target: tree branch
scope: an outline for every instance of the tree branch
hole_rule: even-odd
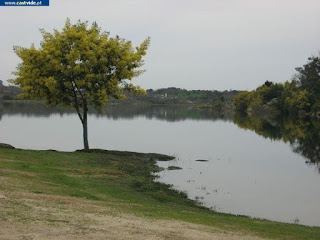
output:
[[[84,103],[85,101],[85,99],[83,95],[80,90],[75,81],[72,81],[72,82],[76,88],[80,95],[83,101]]]
[[[74,96],[75,102],[75,106],[79,117],[81,121],[82,123],[83,121],[83,117],[82,117],[80,112],[79,107],[78,99],[76,91],[74,84],[74,83],[71,79],[72,86],[73,84],[72,88]]]

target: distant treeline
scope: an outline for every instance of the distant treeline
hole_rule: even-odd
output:
[[[164,88],[155,90],[151,89],[147,89],[147,95],[142,95],[138,96],[126,93],[126,99],[122,100],[110,99],[110,102],[113,103],[122,101],[124,103],[138,103],[161,104],[194,104],[210,106],[217,107],[222,107],[227,104],[231,105],[233,98],[241,91],[232,90],[228,91],[206,90],[189,90],[172,87],[168,88]],[[21,89],[19,87],[11,86],[4,86],[0,83],[0,99],[5,100],[17,100],[19,99],[17,95],[21,93]]]
[[[17,95],[21,93],[22,91],[19,87],[11,86],[4,86],[2,81],[0,79],[0,100],[13,100],[17,99]]]
[[[228,91],[206,90],[189,90],[173,87],[168,88],[164,88],[155,90],[151,89],[147,89],[147,95],[142,96],[138,96],[128,95],[125,101],[149,103],[152,104],[194,104],[202,106],[207,106],[217,108],[225,107],[226,105],[231,107],[233,99],[241,91],[232,90]]]
[[[303,113],[309,115],[320,115],[320,60],[319,56],[315,56],[308,58],[308,62],[302,67],[296,68],[297,73],[293,80],[282,83],[274,83],[267,80],[264,84],[253,91],[247,91],[239,93],[234,99],[233,103],[236,111],[243,112],[272,112],[284,115]]]

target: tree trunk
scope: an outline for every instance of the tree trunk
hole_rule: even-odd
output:
[[[89,152],[88,134],[87,118],[87,110],[84,110],[83,115],[82,126],[83,124],[83,136],[84,146],[84,150],[87,152]]]

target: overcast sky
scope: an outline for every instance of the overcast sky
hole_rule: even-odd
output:
[[[109,31],[113,36],[118,35],[137,44],[149,36],[151,37],[151,45],[145,60],[144,68],[148,71],[133,81],[145,88],[152,88],[177,87],[191,89],[227,90],[232,89],[252,90],[265,81],[283,82],[290,79],[295,72],[294,68],[303,65],[311,55],[317,54],[320,49],[320,0],[89,0],[50,0],[50,7],[0,7],[1,34],[0,41],[0,79],[5,81],[12,77],[11,72],[15,70],[19,60],[12,50],[13,45],[28,47],[34,42],[38,47],[41,40],[40,27],[48,31],[62,28],[67,17],[73,22],[79,19],[97,22],[103,30]]]

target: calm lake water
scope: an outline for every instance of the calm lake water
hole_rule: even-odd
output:
[[[265,121],[258,119],[227,115],[207,110],[201,110],[188,106],[109,106],[105,115],[89,114],[89,142],[91,148],[163,153],[176,156],[174,161],[157,163],[162,167],[179,166],[182,170],[165,170],[159,173],[158,181],[170,184],[176,189],[186,192],[191,199],[196,199],[207,207],[226,213],[238,214],[284,222],[288,222],[316,226],[320,226],[320,173],[319,169],[320,149],[320,123],[306,120],[294,120],[282,119],[278,121]],[[7,143],[19,148],[30,149],[52,149],[70,151],[82,148],[82,132],[80,120],[76,114],[66,110],[50,109],[41,104],[7,104],[0,105],[0,142]],[[195,160],[207,160],[206,162]]]

